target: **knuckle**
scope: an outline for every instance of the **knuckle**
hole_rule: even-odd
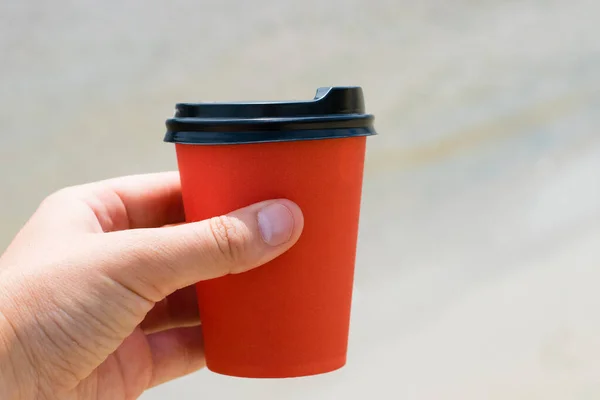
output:
[[[211,218],[209,221],[209,228],[215,243],[215,247],[218,249],[220,260],[225,260],[232,268],[243,261],[245,250],[247,249],[250,238],[243,223],[233,218],[225,216]]]
[[[41,203],[40,208],[44,209],[53,207],[57,205],[61,205],[68,201],[72,200],[72,199],[76,198],[75,190],[74,187],[67,187],[56,191],[47,196]]]
[[[57,199],[61,200],[63,199],[76,197],[77,190],[75,186],[68,186],[70,187],[65,187],[58,190],[48,196],[49,199]]]

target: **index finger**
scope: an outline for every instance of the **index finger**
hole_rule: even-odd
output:
[[[54,212],[71,214],[67,220],[90,217],[96,220],[102,231],[106,232],[130,229],[160,227],[166,225],[184,222],[185,218],[181,194],[181,186],[178,172],[165,172],[121,177],[70,187],[59,191],[55,196],[60,197],[62,206]],[[83,213],[75,217],[73,213]]]

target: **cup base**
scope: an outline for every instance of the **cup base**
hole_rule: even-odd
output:
[[[268,368],[264,366],[256,365],[226,366],[213,363],[207,361],[207,368],[212,372],[222,375],[241,378],[266,379],[272,379],[293,378],[306,377],[328,373],[340,369],[346,365],[346,356],[333,359],[307,364],[303,364],[278,368],[272,366]]]

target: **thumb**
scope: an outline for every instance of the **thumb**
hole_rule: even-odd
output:
[[[111,258],[104,263],[105,272],[114,280],[143,297],[154,302],[158,301],[175,291],[200,281],[214,278],[233,273],[241,273],[270,261],[288,250],[299,239],[303,226],[303,216],[299,206],[288,200],[271,200],[252,205],[226,215],[199,222],[170,227],[113,232],[103,235],[106,239],[104,253]]]

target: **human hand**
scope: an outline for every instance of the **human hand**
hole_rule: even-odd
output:
[[[146,389],[196,370],[204,366],[203,344],[193,283],[233,273],[241,273],[265,263],[286,251],[298,240],[303,226],[303,217],[299,207],[287,200],[270,200],[203,222],[183,224],[184,218],[178,173],[164,173],[121,178],[63,189],[46,199],[0,259],[0,398],[8,400],[51,399],[113,400],[138,398]]]

